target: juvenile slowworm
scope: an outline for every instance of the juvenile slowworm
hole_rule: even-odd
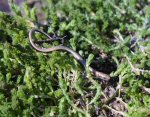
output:
[[[34,28],[35,29],[31,29],[29,32],[29,38],[30,42],[34,49],[35,49],[40,52],[48,53],[54,51],[61,51],[59,50],[64,51],[66,51],[72,54],[72,55],[79,63],[83,65],[86,70],[86,61],[77,53],[73,50],[65,46],[59,45],[60,46],[56,46],[49,48],[41,48],[37,47],[35,43],[37,43],[33,41],[33,36],[35,32],[38,32],[45,35],[47,38],[48,36],[48,41],[52,41],[56,39],[54,39],[44,32],[38,29]],[[89,67],[89,71],[90,70],[92,74],[101,79],[104,80],[108,81],[110,78],[110,76],[104,73],[100,72],[96,70],[91,67]]]

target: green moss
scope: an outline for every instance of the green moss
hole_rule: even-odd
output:
[[[15,15],[11,16],[5,13],[0,12],[0,116],[42,116],[46,117],[50,115],[53,116],[82,116],[94,116],[103,115],[102,108],[104,104],[103,100],[104,89],[111,85],[115,89],[118,84],[123,87],[124,91],[116,94],[116,97],[120,97],[128,106],[126,113],[127,116],[140,116],[142,117],[149,116],[150,100],[149,96],[141,88],[142,86],[146,87],[150,87],[150,77],[149,73],[143,72],[133,69],[135,67],[141,70],[149,70],[150,52],[149,42],[141,41],[141,37],[149,41],[148,24],[150,23],[149,18],[149,9],[147,0],[140,1],[138,0],[126,0],[118,2],[118,0],[113,1],[107,0],[78,0],[74,1],[62,0],[57,1],[51,0],[46,0],[46,6],[42,9],[48,23],[46,26],[40,25],[36,16],[36,9],[31,9],[24,3],[24,14],[21,14],[20,8],[12,3],[11,2],[11,7]],[[51,33],[55,32],[57,35],[62,37],[66,35],[66,39],[64,45],[69,47],[80,53],[85,58],[87,58],[87,68],[93,61],[93,66],[96,65],[95,68],[105,72],[111,74],[112,78],[108,84],[104,84],[89,73],[88,69],[86,69],[89,78],[85,78],[84,73],[85,70],[76,62],[72,56],[65,52],[53,52],[45,55],[34,50],[29,43],[28,33],[33,27],[37,27],[46,32]],[[131,52],[130,43],[132,38],[131,35],[137,37],[137,43],[134,52]],[[99,54],[105,54],[109,58],[105,58]],[[146,49],[143,51],[140,50],[143,45]],[[44,36],[38,35],[41,39]]]

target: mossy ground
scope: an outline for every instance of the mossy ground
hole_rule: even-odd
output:
[[[10,1],[11,9],[13,12],[13,16],[1,12],[0,15],[0,115],[8,117],[11,116],[41,116],[45,117],[50,116],[58,116],[62,117],[71,116],[95,116],[113,116],[146,117],[150,116],[150,70],[150,40],[149,36],[150,16],[150,12],[149,1],[147,0],[139,1],[141,0],[104,0],[61,0],[57,1],[51,0],[45,0],[40,12],[44,14],[44,25],[39,18],[36,8],[30,8],[30,5],[24,4],[23,13],[21,9]],[[88,77],[85,77],[85,71],[82,67],[72,56],[65,52],[54,52],[47,54],[39,53],[32,48],[29,42],[28,31],[34,27],[36,27],[50,34],[56,33],[55,34],[61,37],[66,36],[64,44],[65,45],[79,53],[87,60],[87,67],[90,63],[96,70],[104,72],[110,75],[111,77],[110,81],[103,81],[90,75],[87,68]],[[37,38],[43,38],[43,35],[37,35]],[[54,42],[53,46],[58,45],[58,42]]]

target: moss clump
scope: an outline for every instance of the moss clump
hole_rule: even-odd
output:
[[[45,25],[40,24],[39,20],[36,13],[36,8],[30,8],[25,3],[23,15],[21,9],[13,3],[10,4],[15,15],[11,16],[4,13],[0,13],[0,94],[0,115],[5,116],[86,116],[109,116],[111,115],[116,116],[120,115],[133,117],[138,115],[142,117],[149,116],[150,103],[149,92],[148,92],[150,84],[150,74],[149,70],[150,62],[149,22],[150,7],[145,5],[150,3],[147,0],[141,1],[136,0],[124,1],[96,0],[79,0],[73,1],[61,0],[57,1],[49,0],[45,0],[46,5],[43,6],[42,11],[44,13],[47,24]],[[28,37],[28,31],[34,27],[37,27],[49,33],[55,33],[59,36],[66,36],[64,44],[78,52],[85,58],[87,58],[87,66],[92,62],[91,66],[95,67],[98,70],[111,75],[111,80],[107,82],[103,82],[89,74],[87,79],[83,73],[84,69],[67,53],[63,52],[53,52],[46,55],[35,51],[30,45]],[[38,38],[43,38],[43,35],[37,35]],[[60,42],[54,42],[53,46],[56,45]],[[91,52],[95,57],[91,56]],[[114,99],[110,99],[112,95]]]

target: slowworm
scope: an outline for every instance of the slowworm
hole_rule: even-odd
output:
[[[56,46],[49,48],[41,48],[37,46],[36,47],[36,43],[33,39],[33,36],[35,32],[38,32],[46,36],[48,38],[47,42],[48,40],[49,42],[57,39],[54,39],[44,32],[38,29],[34,28],[35,29],[31,29],[29,32],[29,39],[31,44],[33,48],[40,52],[47,53],[54,51],[66,51],[70,53],[71,53],[71,54],[79,63],[83,65],[86,70],[86,62],[78,53],[71,49],[65,46],[59,45],[60,46]],[[92,74],[101,79],[104,80],[108,81],[110,78],[110,76],[102,72],[100,72],[96,70],[91,67],[89,67],[89,71],[90,70]],[[46,41],[42,41],[40,42],[44,42]]]

